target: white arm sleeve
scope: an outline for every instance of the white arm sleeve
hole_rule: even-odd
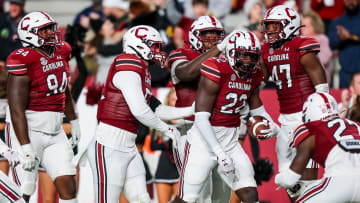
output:
[[[180,59],[182,60],[177,60],[172,63],[171,68],[171,78],[172,82],[174,85],[178,84],[181,80],[176,77],[175,70],[178,65],[183,62],[188,62],[188,60]]]
[[[192,106],[188,107],[174,107],[160,104],[155,110],[155,113],[160,119],[165,120],[175,120],[179,119],[193,115],[194,111],[194,109]]]
[[[195,119],[194,124],[198,129],[200,132],[200,133],[208,145],[211,150],[218,156],[219,153],[223,151],[223,150],[219,143],[217,139],[214,131],[213,128],[210,123],[209,119],[211,114],[208,112],[196,112],[195,115]]]
[[[142,89],[141,77],[138,73],[131,71],[118,71],[114,76],[112,81],[115,86],[121,91],[128,105],[131,112],[136,119],[145,125],[153,128],[162,132],[164,132],[168,129],[167,124],[160,120],[158,116],[155,115],[149,106],[146,102]]]

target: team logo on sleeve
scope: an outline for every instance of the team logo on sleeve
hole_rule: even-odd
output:
[[[274,53],[274,49],[271,47],[269,50],[269,54],[272,55]]]
[[[48,61],[43,57],[41,57],[40,60],[41,65],[45,66],[46,64],[47,66]]]
[[[234,81],[236,80],[236,75],[234,74],[231,75],[231,80]]]

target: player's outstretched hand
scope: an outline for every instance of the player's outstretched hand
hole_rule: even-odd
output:
[[[79,122],[79,120],[77,119],[70,121],[71,125],[71,132],[72,138],[71,136],[70,142],[73,148],[76,147],[79,142],[81,135],[80,127]]]
[[[32,144],[26,144],[21,146],[24,156],[22,161],[22,166],[24,170],[31,171],[35,169],[37,162],[39,162],[39,158],[38,158],[36,153],[33,149],[31,145]]]
[[[164,132],[163,132],[165,136],[169,137],[172,141],[172,143],[173,147],[177,148],[177,142],[179,139],[181,135],[179,131],[178,131],[176,127],[170,126],[168,126],[168,129]]]
[[[13,150],[9,148],[5,150],[6,151],[1,152],[1,155],[7,159],[10,166],[11,167],[15,167],[20,163],[20,159],[19,154],[18,152]]]

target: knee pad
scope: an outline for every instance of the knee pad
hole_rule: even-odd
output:
[[[30,196],[35,192],[36,186],[37,185],[33,182],[23,182],[21,185],[21,190],[25,196],[26,195]]]
[[[130,203],[150,203],[151,199],[150,201],[150,197],[148,193],[143,193],[145,194],[138,195],[134,197],[133,197],[130,199],[129,200]]]

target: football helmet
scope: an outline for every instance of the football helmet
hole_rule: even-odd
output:
[[[51,46],[55,45],[59,42],[60,32],[57,32],[57,24],[51,16],[44,12],[32,12],[24,16],[20,21],[18,25],[17,31],[20,39],[24,47],[32,46],[39,47],[46,45],[51,45]],[[40,30],[51,25],[51,32],[41,33]]]
[[[275,44],[280,43],[284,40],[288,39],[293,36],[300,35],[300,16],[297,11],[292,8],[283,5],[279,5],[272,8],[268,10],[264,19],[262,22],[262,31],[265,35],[265,40],[272,45],[277,45]]]
[[[249,76],[258,65],[261,54],[261,46],[260,42],[256,36],[256,35],[251,32],[245,31],[235,31],[229,38],[226,45],[225,52],[226,57],[230,66],[237,72],[240,77],[245,78]]]
[[[141,58],[148,61],[152,61],[164,67],[166,59],[166,54],[162,51],[162,47],[164,43],[161,37],[159,32],[154,28],[150,26],[143,25],[139,25],[131,28],[125,34],[123,38],[123,49],[125,53],[132,54],[136,55]]]
[[[338,117],[339,115],[338,106],[336,100],[330,94],[320,92],[322,93],[314,93],[309,96],[303,106],[303,122],[305,123],[318,120],[326,120],[330,118]]]
[[[191,48],[202,53],[202,52],[206,51],[206,48],[203,43],[208,41],[216,42],[215,45],[219,43],[223,40],[225,36],[225,32],[223,27],[220,21],[214,17],[212,16],[202,16],[193,22],[190,28],[189,33],[189,42],[191,46]],[[215,37],[208,37],[204,36],[208,33],[215,33],[219,36]]]

